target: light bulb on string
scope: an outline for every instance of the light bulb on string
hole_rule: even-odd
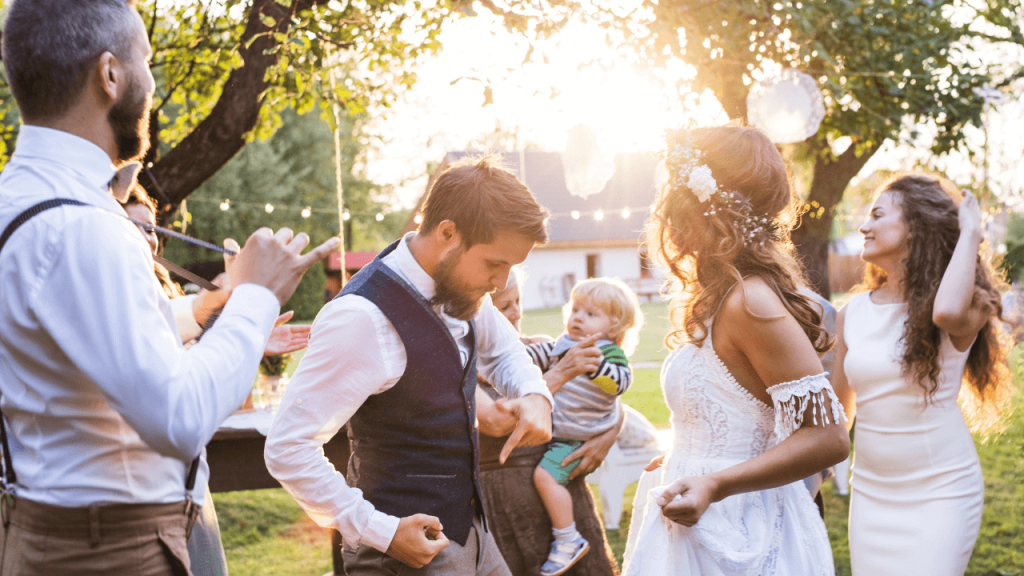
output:
[[[384,219],[384,215],[381,213],[377,213],[375,217],[376,221],[379,222],[383,221]]]
[[[422,214],[416,214],[414,218],[414,223],[418,225],[422,224],[423,220],[423,218]]]
[[[580,217],[580,212],[575,210],[573,210],[570,215],[574,220],[578,220]]]
[[[351,217],[349,212],[348,211],[344,211],[342,215],[342,219],[345,221],[349,221]]]
[[[594,220],[599,221],[603,220],[604,215],[603,211],[599,210],[594,213]]]
[[[274,211],[274,207],[272,204],[268,203],[265,205],[265,209],[266,213],[270,214]]]
[[[623,219],[627,219],[630,217],[631,213],[628,207],[622,210],[621,215]]]
[[[304,218],[308,218],[311,214],[311,207],[307,207],[302,210],[300,215]]]
[[[230,208],[230,204],[228,199],[226,199],[221,203],[220,204],[220,210],[225,211],[229,210]]]

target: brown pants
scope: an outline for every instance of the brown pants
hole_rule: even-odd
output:
[[[188,522],[185,503],[117,505],[82,508],[64,508],[17,498],[13,508],[5,508],[6,527],[1,525],[0,576],[49,576],[55,574],[74,575],[191,576],[186,545],[186,529]]]

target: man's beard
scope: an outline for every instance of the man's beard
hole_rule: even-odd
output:
[[[148,150],[150,144],[149,135],[149,120],[152,101],[151,95],[140,89],[138,83],[130,79],[124,96],[116,101],[108,113],[108,120],[114,135],[117,156],[114,163],[118,165],[128,162],[140,160]]]
[[[435,269],[434,278],[436,291],[434,297],[430,299],[430,304],[436,307],[440,306],[445,314],[458,320],[469,321],[479,312],[483,302],[483,296],[473,299],[468,294],[469,288],[459,282],[453,272],[460,260],[462,254],[461,249],[458,253],[440,261]]]

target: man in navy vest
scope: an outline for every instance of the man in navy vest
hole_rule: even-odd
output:
[[[550,440],[551,397],[537,368],[532,364],[514,329],[491,304],[490,293],[506,286],[511,266],[523,262],[535,244],[546,242],[546,212],[514,174],[500,167],[492,156],[458,161],[438,176],[422,208],[423,222],[419,230],[392,244],[349,282],[340,295],[320,312],[312,328],[309,348],[288,388],[266,442],[266,466],[317,523],[340,530],[344,540],[343,558],[348,576],[387,574],[504,575],[510,574],[487,527],[480,497],[475,402],[477,371],[508,398],[500,405],[520,421],[502,452],[502,461],[516,445],[536,445]],[[353,451],[346,481],[323,456],[322,445],[347,424]]]

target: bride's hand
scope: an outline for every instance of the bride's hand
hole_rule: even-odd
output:
[[[679,479],[668,487],[657,499],[657,503],[662,507],[662,513],[666,518],[684,526],[691,527],[696,524],[712,502],[716,500],[715,495],[718,489],[718,482],[712,476],[699,476]]]
[[[655,470],[663,465],[665,455],[661,455],[654,458],[644,469],[649,472]]]

